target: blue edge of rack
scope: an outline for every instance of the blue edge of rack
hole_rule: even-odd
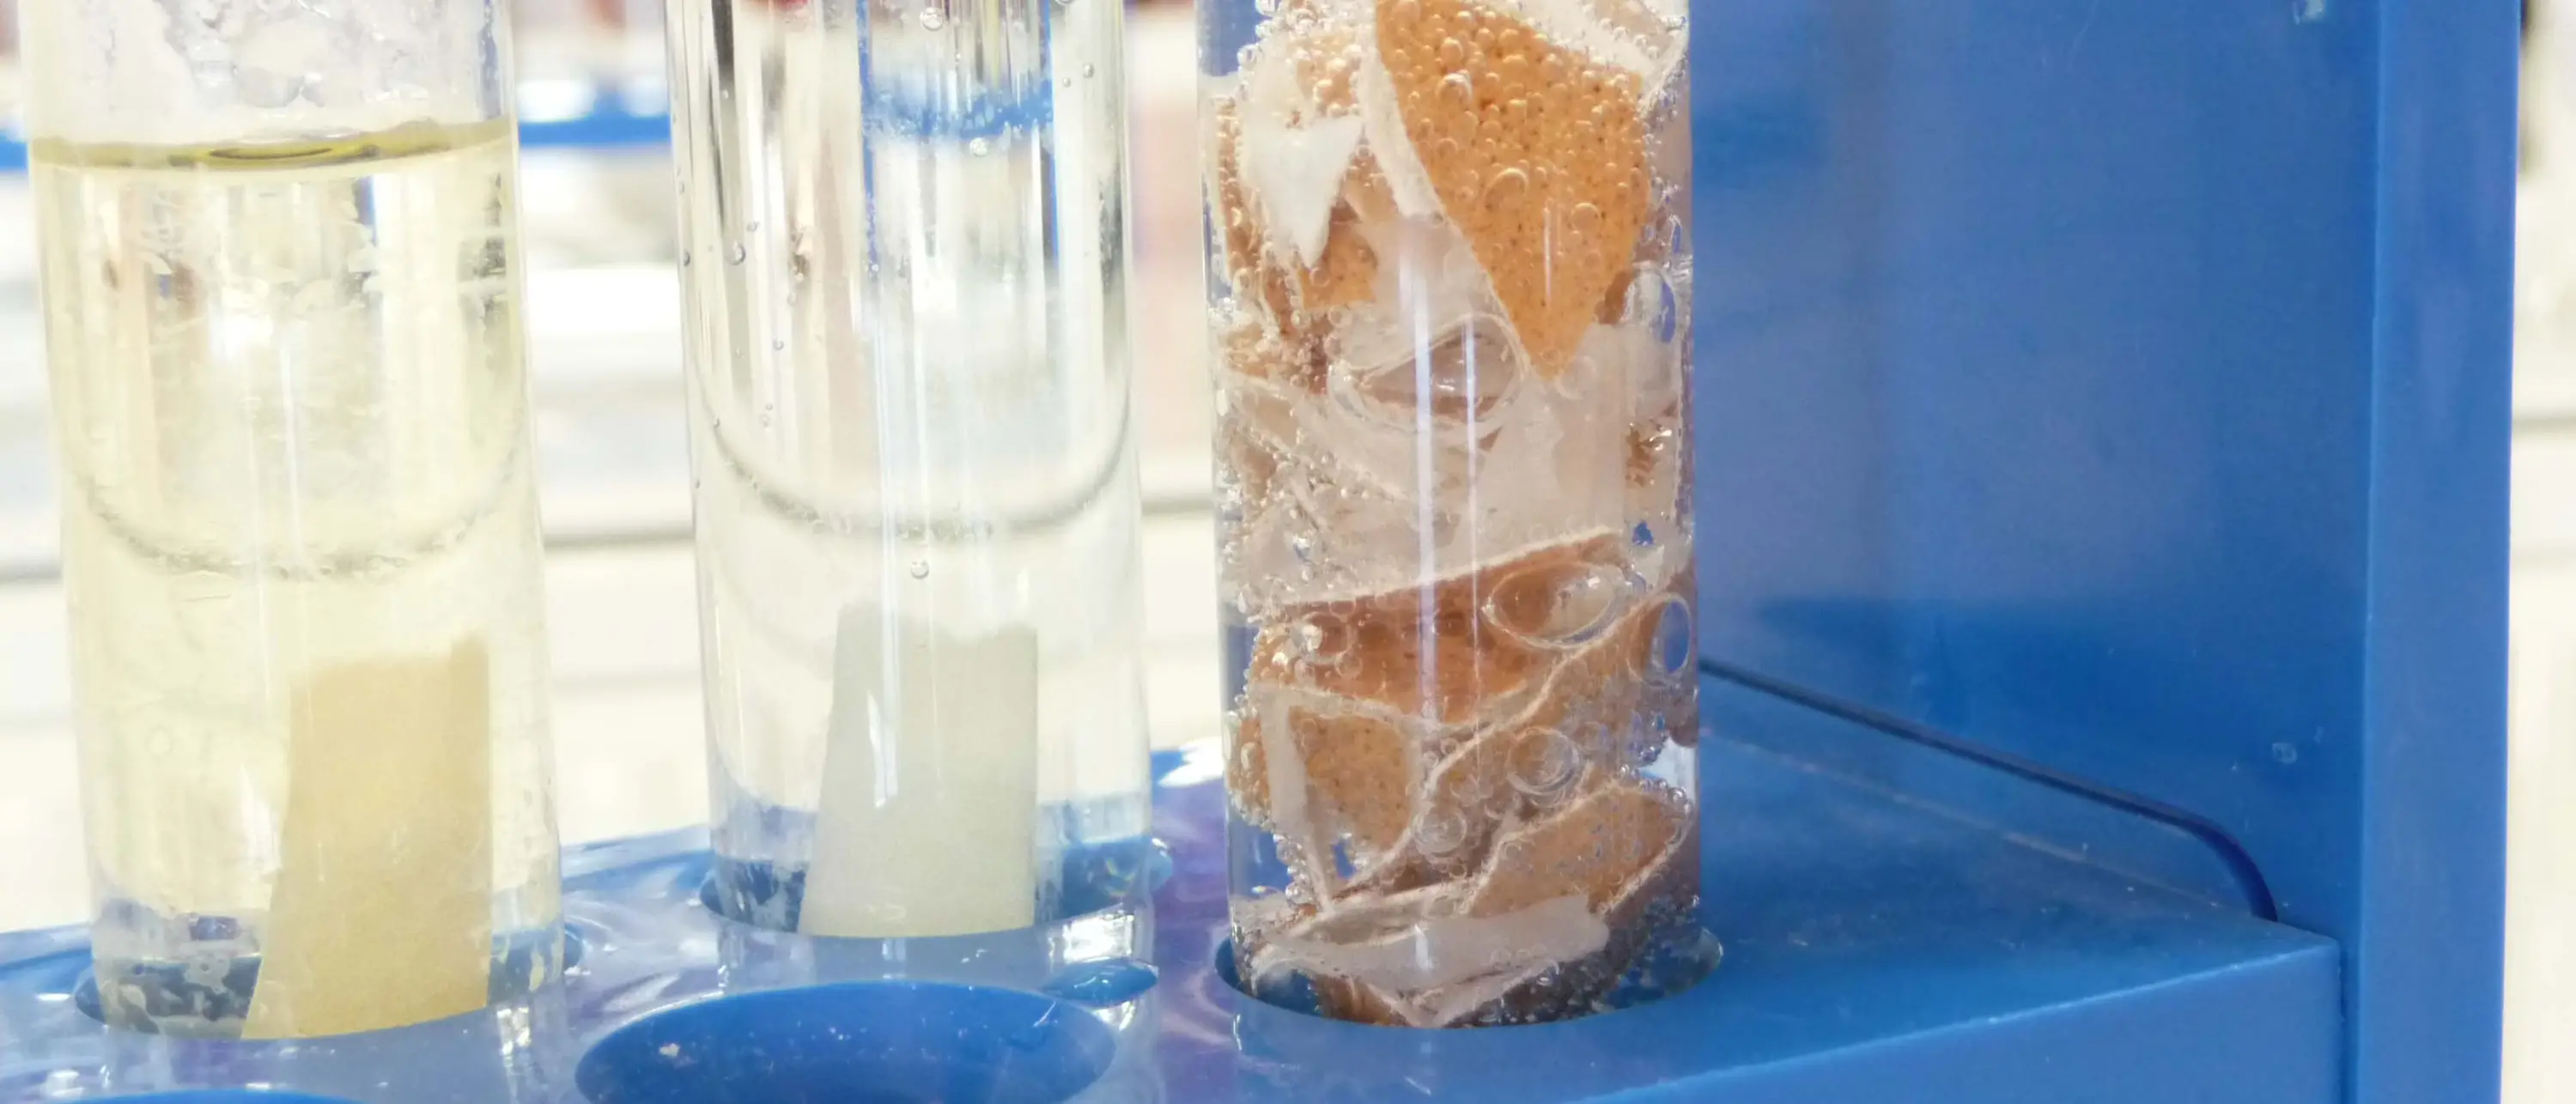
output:
[[[900,1099],[1099,1101],[1936,1104],[2447,1104],[2496,1098],[2502,962],[2503,652],[2517,8],[2508,0],[2104,0],[1785,0],[1696,6],[1695,81],[1700,609],[1708,734],[1703,741],[1705,919],[1728,953],[1709,981],[1666,1001],[1559,1025],[1438,1033],[1339,1025],[1243,999],[1214,970],[1226,889],[1215,749],[1160,758],[1156,829],[1174,859],[1150,909],[1153,986],[988,987],[1029,948],[813,941],[719,921],[697,904],[703,836],[659,837],[573,851],[565,910],[586,956],[550,1004],[368,1036],[294,1043],[189,1043],[102,1030],[75,1007],[83,937],[70,929],[0,939],[0,1102],[258,1083],[390,1104],[593,1098],[604,1104],[755,1100],[857,1068]]]

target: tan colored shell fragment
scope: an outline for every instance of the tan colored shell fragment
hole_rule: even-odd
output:
[[[1666,923],[1656,915],[1660,909],[1677,920],[1692,911],[1697,903],[1700,848],[1695,816],[1684,810],[1684,820],[1667,846],[1650,857],[1645,868],[1633,872],[1607,903],[1595,902],[1595,909],[1612,935],[1609,943],[1588,959],[1562,965],[1551,978],[1544,974],[1524,982],[1478,1011],[1482,1022],[1525,1022],[1560,1018],[1578,1013],[1617,983]]]
[[[1461,743],[1430,770],[1416,801],[1412,828],[1354,890],[1409,889],[1450,872],[1483,864],[1499,824],[1540,817],[1572,795],[1583,772],[1619,767],[1626,754],[1624,725],[1577,723],[1581,716],[1624,718],[1667,705],[1648,685],[1648,672],[1662,601],[1637,602],[1601,638],[1569,655],[1526,709],[1492,724]],[[1434,820],[1456,828],[1454,840],[1447,827],[1427,840],[1422,826]],[[1682,694],[1678,707],[1694,707],[1696,698]]]
[[[1696,897],[1696,812],[1681,794],[1634,771],[1633,725],[1660,714],[1686,744],[1697,730],[1692,687],[1657,679],[1657,635],[1668,593],[1689,600],[1691,580],[1632,563],[1625,533],[1588,533],[1413,588],[1277,611],[1255,635],[1245,698],[1231,714],[1228,791],[1245,818],[1302,845],[1344,844],[1358,876],[1302,871],[1296,911],[1235,931],[1244,961],[1286,934],[1340,944],[1336,919],[1379,914],[1426,892],[1442,899],[1422,915],[1495,919],[1578,896],[1611,933],[1592,953],[1411,992],[1388,979],[1309,974],[1326,1014],[1359,1022],[1418,1025],[1517,1022],[1572,1013],[1600,999],[1660,929],[1657,910],[1686,909]],[[1276,403],[1323,392],[1337,310],[1386,294],[1378,252],[1401,217],[1387,167],[1401,168],[1411,197],[1422,177],[1486,275],[1530,368],[1559,378],[1594,325],[1620,323],[1651,202],[1641,76],[1550,39],[1530,23],[1477,0],[1373,0],[1376,47],[1389,77],[1402,134],[1367,133],[1353,155],[1313,267],[1272,234],[1241,143],[1353,112],[1367,24],[1318,0],[1284,0],[1246,61],[1273,67],[1216,102],[1210,184],[1228,276],[1252,312],[1218,340],[1226,369],[1266,383],[1234,385]],[[1513,627],[1546,622],[1547,586],[1511,590],[1509,579],[1571,577],[1605,568],[1654,572],[1664,592],[1624,595],[1611,624],[1543,640]],[[1242,413],[1235,470],[1265,484],[1293,459],[1256,402]],[[1651,483],[1673,458],[1654,428],[1675,411],[1645,412],[1626,442],[1630,484]]]
[[[1319,1012],[1327,1018],[1346,1022],[1393,1027],[1407,1026],[1404,1016],[1370,987],[1350,979],[1322,976],[1312,978]]]
[[[1245,318],[1218,336],[1218,354],[1222,368],[1247,377],[1274,382],[1318,394],[1324,390],[1328,361],[1319,342],[1276,330],[1255,319]]]
[[[1480,606],[1492,579],[1530,570],[1565,569],[1599,561],[1615,550],[1615,537],[1604,535],[1553,547],[1434,584],[1435,627],[1451,639],[1434,638],[1432,648],[1440,708],[1426,717],[1422,697],[1420,591],[1410,590],[1353,601],[1347,613],[1319,609],[1291,610],[1271,622],[1256,638],[1247,699],[1271,687],[1295,687],[1352,701],[1352,713],[1368,708],[1451,726],[1474,722],[1473,709],[1491,695],[1512,693],[1543,674],[1544,651],[1499,633],[1472,630],[1481,620]],[[1233,796],[1244,815],[1256,823],[1271,823],[1268,769],[1257,717],[1247,708],[1237,726],[1229,768]],[[1350,818],[1375,824],[1399,811],[1409,820],[1414,808],[1409,790],[1382,802],[1386,810]],[[1384,784],[1338,792],[1310,793],[1309,800],[1339,807],[1360,792],[1386,793]],[[1326,788],[1311,780],[1341,771],[1337,765],[1318,766],[1311,754],[1306,765],[1312,791]],[[1319,666],[1308,661],[1319,653],[1337,661]],[[1411,785],[1410,769],[1388,779]],[[1329,755],[1334,741],[1324,740],[1316,749]]]
[[[1332,211],[1324,250],[1311,268],[1271,243],[1242,171],[1246,88],[1218,101],[1211,140],[1217,205],[1229,280],[1236,288],[1257,297],[1291,344],[1308,344],[1314,337],[1298,320],[1301,312],[1320,313],[1368,300],[1374,292],[1380,261],[1360,230],[1366,196],[1344,198]],[[1302,23],[1304,30],[1271,34],[1251,49],[1258,52],[1278,52],[1299,88],[1307,90],[1312,99],[1281,105],[1283,117],[1272,120],[1282,126],[1301,127],[1357,111],[1351,76],[1360,62],[1362,41],[1356,28],[1317,20],[1280,20],[1269,25],[1276,28]],[[1350,176],[1358,176],[1357,158]]]
[[[1514,912],[1572,892],[1582,892],[1596,911],[1605,909],[1631,880],[1645,872],[1691,821],[1687,804],[1661,791],[1658,784],[1620,780],[1602,782],[1549,818],[1516,829],[1496,842],[1486,873],[1467,904],[1468,915],[1491,916]]]
[[[1373,716],[1291,708],[1284,711],[1303,768],[1309,806],[1332,829],[1346,830],[1357,845],[1375,850],[1389,847],[1402,835],[1412,817],[1413,738],[1389,721]],[[1237,800],[1264,810],[1269,807],[1268,760],[1260,714],[1248,711],[1237,724],[1236,782],[1247,788],[1237,790]]]
[[[1372,298],[1380,262],[1360,231],[1362,223],[1392,211],[1391,197],[1377,214],[1367,177],[1377,173],[1374,161],[1364,152],[1357,155],[1345,179],[1343,198],[1333,212],[1324,251],[1315,268],[1301,271],[1301,304],[1310,311],[1330,310]],[[1294,50],[1291,58],[1301,86],[1311,91],[1315,113],[1322,118],[1348,117],[1359,109],[1353,79],[1362,59],[1364,42],[1358,27],[1321,21],[1303,35],[1282,38],[1280,46]],[[1381,177],[1373,187],[1381,192],[1386,188]]]
[[[1346,207],[1357,215],[1361,224],[1381,223],[1400,217],[1392,188],[1374,154],[1364,145],[1356,156],[1349,172],[1345,177],[1342,198]]]
[[[1451,222],[1465,235],[1537,370],[1552,379],[1568,366],[1613,283],[1627,268],[1650,204],[1639,77],[1551,42],[1531,24],[1470,0],[1377,0],[1379,50],[1398,98],[1405,131]]]
[[[1318,20],[1307,24],[1304,31],[1277,35],[1268,41],[1287,51],[1300,87],[1311,91],[1311,109],[1323,119],[1351,114],[1358,109],[1353,78],[1362,60],[1363,40],[1359,28],[1347,24]]]
[[[1323,254],[1315,268],[1298,270],[1300,302],[1309,311],[1326,311],[1370,300],[1374,294],[1379,268],[1378,258],[1359,229],[1360,216],[1347,200],[1335,207]]]
[[[1296,316],[1290,276],[1270,259],[1267,234],[1242,173],[1240,155],[1242,127],[1238,101],[1228,97],[1215,102],[1209,142],[1214,160],[1209,186],[1227,279],[1242,299],[1257,304],[1281,328]],[[1281,335],[1289,347],[1304,344],[1293,331]]]
[[[1295,684],[1380,704],[1392,712],[1439,725],[1467,724],[1493,702],[1527,691],[1548,667],[1549,650],[1487,626],[1483,606],[1496,581],[1531,571],[1552,571],[1616,561],[1620,538],[1612,533],[1542,548],[1519,558],[1434,582],[1430,589],[1427,641],[1424,594],[1414,588],[1356,599],[1345,609],[1290,609],[1271,621],[1256,638],[1250,676],[1252,683]],[[1331,663],[1307,662],[1316,655],[1334,657]]]
[[[1232,716],[1228,733],[1227,794],[1239,813],[1248,823],[1267,829],[1273,828],[1268,759],[1257,717],[1247,711]]]
[[[1434,668],[1458,678],[1481,668],[1488,673],[1531,666],[1540,684],[1521,694],[1516,683],[1495,684],[1488,702],[1519,696],[1522,704],[1499,713],[1450,716],[1436,723],[1421,712],[1419,619],[1417,590],[1357,602],[1349,614],[1284,618],[1282,625],[1331,625],[1293,647],[1283,631],[1263,634],[1230,761],[1234,798],[1248,820],[1273,827],[1268,765],[1256,703],[1284,693],[1299,703],[1280,710],[1294,732],[1306,783],[1304,807],[1316,823],[1348,834],[1366,873],[1346,890],[1357,893],[1413,888],[1483,863],[1496,824],[1541,815],[1570,793],[1579,771],[1617,763],[1626,752],[1624,726],[1597,720],[1693,706],[1690,694],[1657,694],[1650,685],[1650,665],[1666,594],[1688,594],[1687,575],[1659,594],[1634,599],[1597,637],[1566,650],[1535,646],[1492,627],[1519,612],[1509,597],[1549,592],[1550,587],[1498,588],[1493,581],[1538,572],[1542,581],[1570,577],[1614,553],[1611,537],[1549,547],[1434,586],[1436,608],[1467,604],[1478,616],[1465,622],[1434,615],[1453,630],[1433,643]],[[1338,661],[1311,670],[1293,652],[1302,646]],[[1396,727],[1388,717],[1423,717],[1413,734]],[[1413,767],[1423,757],[1436,760],[1426,772]]]
[[[1254,693],[1290,694],[1299,703],[1276,711],[1293,727],[1310,821],[1343,833],[1369,869],[1347,886],[1308,881],[1330,911],[1309,916],[1309,932],[1345,909],[1367,914],[1423,891],[1450,895],[1464,916],[1498,917],[1578,894],[1611,934],[1609,943],[1581,959],[1417,993],[1388,990],[1363,978],[1311,976],[1322,1011],[1338,1019],[1390,1025],[1457,1025],[1524,1022],[1578,1013],[1610,988],[1662,928],[1661,914],[1684,915],[1696,899],[1696,815],[1686,799],[1662,783],[1628,773],[1623,725],[1579,725],[1587,717],[1621,718],[1667,709],[1677,739],[1696,726],[1691,697],[1657,681],[1657,635],[1668,600],[1691,594],[1692,576],[1684,569],[1659,592],[1630,599],[1615,621],[1587,643],[1548,652],[1522,705],[1503,716],[1479,715],[1448,727],[1399,727],[1386,712],[1388,701],[1323,690],[1285,654],[1282,639],[1256,649]],[[1394,632],[1396,608],[1419,610],[1421,591],[1410,590],[1337,608],[1354,611],[1334,637],[1303,642],[1338,657],[1339,688],[1395,689],[1421,649]],[[1451,610],[1472,594],[1481,620],[1449,624],[1454,631],[1517,613],[1495,581],[1534,569],[1571,573],[1615,551],[1597,538],[1553,546],[1432,586],[1435,610]],[[1268,814],[1270,773],[1257,709],[1245,708],[1229,766],[1233,797],[1258,824]],[[1537,775],[1530,758],[1549,733],[1573,734],[1580,775],[1561,790],[1515,784]],[[1425,848],[1424,825],[1453,811],[1456,836]],[[1445,755],[1421,778],[1412,756],[1445,740]],[[1482,630],[1468,638],[1482,646],[1520,647],[1510,636]]]
[[[1624,268],[1616,274],[1597,306],[1594,321],[1604,325],[1616,325],[1622,321],[1627,309],[1627,300],[1636,272],[1634,265]]]
[[[1439,1024],[1520,1022],[1566,1015],[1598,997],[1621,976],[1657,929],[1656,909],[1679,913],[1693,905],[1699,855],[1695,818],[1686,800],[1654,781],[1597,774],[1588,779],[1582,796],[1545,818],[1514,829],[1494,850],[1474,880],[1464,914],[1485,917],[1508,914],[1578,892],[1612,934],[1611,941],[1592,956],[1491,983],[1458,1009],[1458,1018]],[[1320,1010],[1335,1018],[1390,1026],[1415,1023],[1396,1003],[1439,994],[1395,994],[1351,978],[1315,977]]]

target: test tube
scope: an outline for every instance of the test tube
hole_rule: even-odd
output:
[[[93,945],[101,1010],[112,1025],[190,1036],[296,1038],[379,1029],[466,1013],[540,988],[560,972],[557,843],[550,798],[540,569],[513,195],[515,141],[500,9],[484,0],[361,0],[327,5],[234,1],[60,0],[26,8],[33,176],[63,517],[62,550],[86,825],[97,903]]]
[[[720,912],[746,922],[822,936],[892,938],[1018,930],[1089,914],[1124,893],[1147,829],[1147,753],[1139,665],[1139,516],[1126,333],[1126,222],[1119,0],[678,0],[669,17],[683,236],[689,400],[716,860],[712,896]]]
[[[1672,0],[1211,0],[1201,5],[1215,360],[1223,610],[1240,651],[1228,712],[1235,966],[1247,989],[1286,1004],[1307,997],[1331,1017],[1425,1028],[1530,1022],[1580,1015],[1635,989],[1687,980],[1644,964],[1699,962],[1693,541],[1689,501],[1689,174],[1684,5]]]
[[[19,63],[17,0],[0,0],[0,138],[13,137],[17,131],[21,82]]]

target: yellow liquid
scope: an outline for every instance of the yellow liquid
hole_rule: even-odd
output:
[[[112,1020],[186,1034],[308,1035],[386,1026],[480,1007],[485,990],[538,985],[555,972],[556,854],[545,739],[543,630],[514,224],[512,136],[500,123],[231,147],[38,146],[34,150],[51,373],[64,496],[64,552],[89,838],[100,910],[96,941],[103,1004]]]

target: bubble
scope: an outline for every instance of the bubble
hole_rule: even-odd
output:
[[[1549,799],[1563,796],[1576,778],[1582,762],[1580,750],[1574,741],[1562,732],[1551,729],[1532,729],[1522,734],[1513,747],[1511,782],[1520,792],[1534,798]]]
[[[690,268],[692,261],[692,256],[690,251],[683,249],[678,256],[678,266],[683,269]]]
[[[1569,212],[1568,225],[1572,232],[1578,236],[1589,237],[1600,233],[1603,217],[1600,207],[1590,203],[1579,203]]]
[[[1596,639],[1611,626],[1622,606],[1625,574],[1610,564],[1589,563],[1572,565],[1526,568],[1501,578],[1487,595],[1484,610],[1486,620],[1505,634],[1540,646],[1571,647]]]
[[[1301,618],[1291,627],[1291,639],[1301,662],[1317,666],[1337,666],[1349,658],[1353,646],[1352,634],[1346,622],[1338,615],[1328,612],[1316,612]]]
[[[945,11],[936,6],[927,6],[921,12],[919,18],[920,24],[925,30],[936,31],[941,29],[946,25],[947,17]]]
[[[1347,409],[1379,423],[1415,427],[1424,413],[1445,421],[1486,421],[1512,395],[1525,372],[1501,320],[1479,314],[1439,337],[1425,352],[1406,351],[1387,361],[1337,374],[1332,383]]]
[[[926,560],[916,559],[909,566],[909,573],[915,580],[926,579],[931,571],[931,566]]]
[[[1467,834],[1465,819],[1456,809],[1444,807],[1434,810],[1424,817],[1416,831],[1415,843],[1424,854],[1436,857],[1456,852],[1465,842]]]
[[[1528,174],[1520,168],[1507,168],[1495,174],[1486,186],[1484,200],[1488,207],[1500,211],[1508,211],[1517,207],[1529,194],[1530,184]]]
[[[1633,270],[1622,309],[1622,324],[1634,326],[1646,326],[1659,341],[1669,342],[1674,338],[1679,325],[1677,294],[1660,266],[1653,264],[1640,264]]]
[[[1473,109],[1474,97],[1470,77],[1464,73],[1451,73],[1443,78],[1436,89],[1436,94],[1457,109],[1464,110]]]
[[[1436,55],[1439,63],[1443,68],[1454,69],[1463,64],[1466,56],[1466,45],[1454,37],[1443,39],[1436,48]]]
[[[1096,74],[1096,67],[1090,63],[1086,63],[1081,67],[1080,74],[1085,79],[1092,79]]]
[[[969,140],[967,144],[967,152],[972,156],[980,157],[989,154],[992,145],[987,138],[977,137]]]
[[[1690,607],[1678,597],[1667,597],[1656,614],[1647,665],[1648,676],[1663,681],[1675,681],[1687,678],[1695,665],[1695,625]]]
[[[744,244],[737,242],[731,246],[728,255],[728,262],[735,265],[743,264],[747,259],[747,249]]]
[[[1614,756],[1620,752],[1620,735],[1606,723],[1596,717],[1587,717],[1572,720],[1558,730],[1569,740],[1578,758],[1597,758]]]

